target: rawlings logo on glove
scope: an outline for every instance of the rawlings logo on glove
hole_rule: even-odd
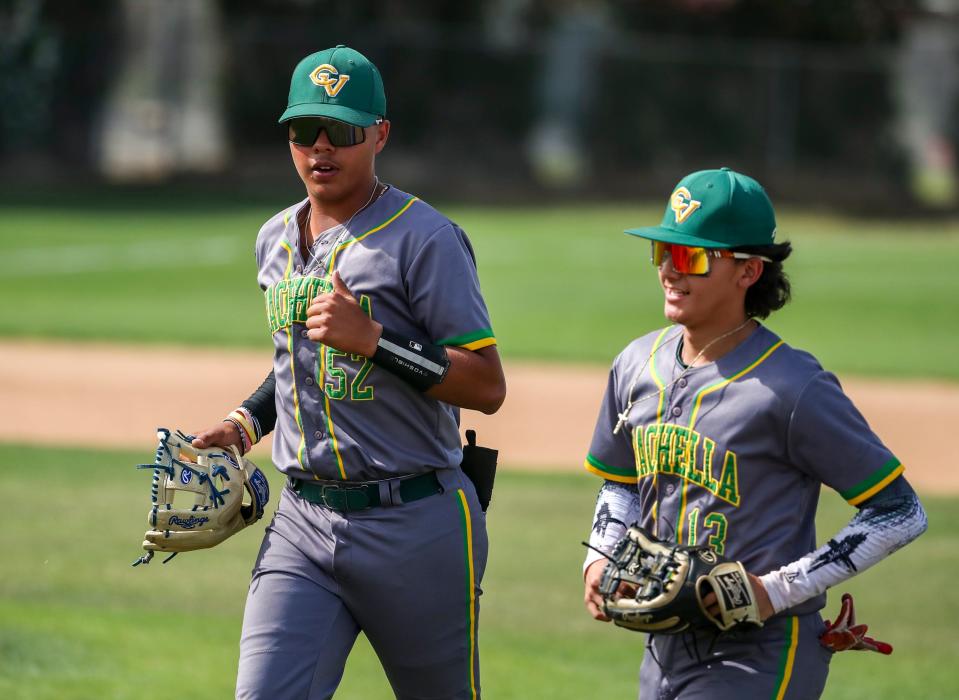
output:
[[[209,522],[210,518],[199,518],[192,516],[185,520],[173,515],[170,519],[170,524],[178,526],[183,529],[193,529],[205,523]]]
[[[245,460],[234,447],[231,452],[220,448],[202,449],[192,447],[192,437],[178,431],[174,434],[161,427],[156,433],[159,441],[154,463],[137,465],[138,469],[153,468],[153,475],[150,510],[148,514],[149,529],[142,544],[147,553],[136,560],[132,566],[149,563],[156,551],[171,552],[164,563],[180,552],[212,547],[261,518],[269,498],[269,487],[266,477],[251,461]],[[194,501],[191,508],[173,507],[177,493],[193,493]]]
[[[762,626],[758,605],[746,572],[741,563],[724,559],[707,547],[688,547],[660,540],[638,525],[631,526],[615,547],[603,572],[598,588],[604,599],[604,612],[616,625],[635,631],[663,634],[676,634],[691,628],[715,628],[722,632],[743,626]],[[719,611],[716,615],[710,613],[702,600],[710,593],[714,593]]]

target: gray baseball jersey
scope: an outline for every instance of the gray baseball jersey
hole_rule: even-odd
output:
[[[262,227],[256,245],[259,284],[265,293],[268,320],[274,340],[277,416],[272,460],[281,471],[292,477],[355,481],[378,479],[455,466],[461,461],[458,409],[429,397],[360,355],[349,356],[333,348],[317,344],[306,337],[306,311],[313,296],[331,291],[330,272],[335,268],[369,315],[385,326],[416,341],[476,349],[496,344],[480,289],[471,245],[462,230],[426,203],[392,187],[350,221],[350,231],[339,225],[321,235],[312,254],[301,255],[297,215],[308,200],[277,214]]]
[[[634,340],[614,361],[586,463],[587,470],[612,481],[638,483],[644,526],[684,544],[708,544],[723,556],[742,561],[749,571],[762,574],[795,560],[816,548],[814,522],[821,484],[829,485],[855,506],[901,475],[903,467],[873,432],[836,381],[810,354],[791,348],[762,325],[741,344],[717,362],[684,371],[676,355],[682,329],[676,325]],[[820,610],[826,602],[823,594],[781,614],[796,615]],[[612,430],[632,399],[626,425],[615,435]]]

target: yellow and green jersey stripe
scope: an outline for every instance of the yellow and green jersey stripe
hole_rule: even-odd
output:
[[[618,482],[635,484],[637,477],[635,466],[626,468],[609,465],[604,463],[592,455],[588,453],[584,463],[586,470],[605,479]]]
[[[436,344],[443,346],[454,346],[461,347],[468,350],[475,350],[497,344],[491,328],[482,328],[471,332],[439,340]]]
[[[904,472],[904,467],[897,458],[892,458],[868,477],[852,487],[839,493],[851,505],[856,506],[882,490]]]

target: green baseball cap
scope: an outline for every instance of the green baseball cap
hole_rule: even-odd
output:
[[[762,186],[751,178],[724,167],[717,170],[703,170],[687,175],[678,183],[670,197],[660,226],[628,229],[624,233],[652,240],[684,245],[712,248],[728,248],[769,245],[775,243],[776,223],[772,203]]]
[[[342,45],[306,56],[296,67],[292,77],[287,108],[279,119],[280,123],[297,117],[312,116],[328,117],[363,127],[370,126],[386,114],[386,98],[382,79],[376,67],[362,53]]]

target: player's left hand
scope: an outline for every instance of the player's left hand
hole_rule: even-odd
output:
[[[377,343],[382,331],[382,325],[370,318],[364,311],[340,276],[337,270],[333,272],[333,292],[319,295],[314,298],[307,310],[307,320],[308,336],[310,340],[332,347],[343,352],[372,357],[376,350]]]
[[[748,577],[754,593],[761,621],[764,621],[773,615],[774,611],[768,594],[760,579],[756,576],[747,572]],[[710,614],[715,616],[719,614],[720,610],[715,594],[711,592],[703,597],[703,602]]]

